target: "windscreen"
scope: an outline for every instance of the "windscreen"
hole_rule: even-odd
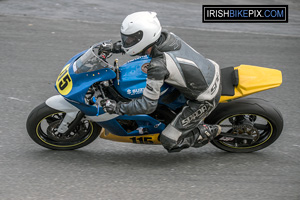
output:
[[[94,45],[84,54],[76,61],[73,67],[75,73],[83,73],[95,71],[104,68],[111,67],[109,64],[98,56],[99,45],[95,44],[97,45]]]

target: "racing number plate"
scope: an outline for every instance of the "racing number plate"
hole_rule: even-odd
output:
[[[69,70],[70,64],[69,64],[65,66],[59,75],[56,81],[56,86],[58,90],[58,91],[61,95],[65,95],[69,94],[69,93],[72,89],[73,84],[72,81],[71,77],[69,73]]]

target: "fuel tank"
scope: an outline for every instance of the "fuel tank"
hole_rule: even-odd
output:
[[[146,87],[146,83],[147,73],[146,66],[150,63],[151,59],[151,57],[147,56],[143,56],[138,58],[131,60],[119,67],[119,80],[115,79],[114,80],[114,85],[116,89],[123,97],[131,99],[140,97],[143,93],[144,88]],[[164,84],[161,89],[161,92],[165,91],[169,86],[166,84]]]

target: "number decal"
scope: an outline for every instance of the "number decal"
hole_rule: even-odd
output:
[[[152,144],[154,143],[152,139],[154,138],[151,137],[133,137],[128,139],[131,139],[133,143],[148,144]]]
[[[72,80],[69,74],[69,68],[70,64],[69,64],[67,65],[66,65],[58,77],[56,82],[56,86],[60,94],[65,95],[66,95],[72,90],[72,86],[73,86]]]
[[[65,76],[64,77],[59,83],[59,88],[60,90],[64,90],[68,85],[68,84],[71,80],[69,75],[68,74]]]
[[[152,137],[144,137],[144,143],[147,144],[153,144]]]

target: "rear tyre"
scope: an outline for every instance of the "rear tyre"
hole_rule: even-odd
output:
[[[263,99],[250,98],[248,99],[237,100],[227,103],[220,103],[218,106],[205,121],[206,123],[213,124],[219,124],[222,128],[222,133],[212,141],[212,144],[225,151],[232,152],[244,153],[257,151],[267,147],[277,140],[281,133],[283,128],[283,119],[279,110],[271,104]],[[225,133],[251,137],[250,139],[246,139],[221,136]]]
[[[65,115],[65,113],[61,111],[56,110],[50,107],[43,103],[37,107],[32,111],[28,117],[26,125],[29,136],[38,144],[44,147],[55,150],[71,150],[80,148],[89,144],[95,140],[99,136],[101,128],[95,123],[88,120],[84,117],[81,120],[68,135],[64,135],[57,132],[59,126]]]

